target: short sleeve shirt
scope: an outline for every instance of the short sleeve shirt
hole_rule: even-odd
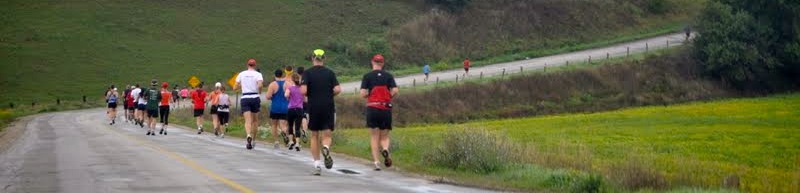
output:
[[[254,93],[258,93],[258,81],[263,81],[263,75],[259,72],[252,70],[247,70],[239,73],[236,78],[236,82],[240,84],[242,89],[242,94]],[[245,95],[241,98],[257,98],[260,96],[256,94],[254,95]]]
[[[311,111],[312,110],[316,109],[335,110],[334,98],[333,100],[334,95],[333,91],[334,87],[339,85],[338,79],[333,71],[326,67],[322,66],[314,66],[304,72],[302,78],[302,85],[307,86],[308,105]]]
[[[207,93],[203,90],[199,89],[197,90],[192,92],[191,96],[194,104],[194,109],[205,109],[205,97],[206,99]]]

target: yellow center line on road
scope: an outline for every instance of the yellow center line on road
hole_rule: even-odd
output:
[[[219,175],[205,168],[199,164],[193,161],[178,154],[157,146],[149,142],[127,135],[118,132],[114,132],[131,140],[140,143],[140,144],[151,148],[172,158],[191,168],[225,184],[230,187],[243,193],[256,193],[253,190],[233,181]]]

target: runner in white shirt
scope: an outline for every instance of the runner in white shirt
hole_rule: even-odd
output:
[[[141,109],[140,106],[140,101],[145,101],[139,99],[143,98],[141,96],[142,91],[139,84],[136,84],[134,88],[131,92],[131,94],[134,100],[134,110],[135,108],[134,115],[135,123],[133,124],[139,125],[143,127],[143,116],[142,116],[144,109],[144,105],[141,105]]]
[[[247,134],[246,143],[246,149],[254,149],[253,136],[257,136],[258,116],[260,109],[260,95],[263,85],[263,75],[255,70],[256,66],[256,59],[249,59],[247,63],[247,70],[240,72],[237,77],[234,87],[234,91],[241,89],[242,96],[240,109],[241,108],[245,122],[245,129]]]

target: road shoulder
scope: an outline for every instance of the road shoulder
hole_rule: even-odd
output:
[[[1,131],[0,132],[0,154],[5,152],[12,147],[17,140],[25,133],[25,129],[32,119],[33,119],[37,116],[42,114],[38,114],[36,115],[31,115],[19,118],[18,118],[8,126]]]

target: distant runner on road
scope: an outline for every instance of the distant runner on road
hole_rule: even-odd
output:
[[[158,134],[167,135],[167,128],[169,123],[170,103],[173,99],[173,94],[174,93],[169,90],[168,89],[168,85],[169,86],[167,82],[163,82],[161,86],[160,97],[161,97],[159,105],[159,111],[160,123],[162,123],[162,126]]]
[[[322,148],[321,152],[324,159],[324,164],[327,169],[331,169],[333,165],[333,161],[330,154],[331,135],[335,125],[335,106],[333,98],[341,92],[341,88],[334,72],[328,68],[324,66],[324,51],[320,49],[316,49],[312,57],[313,67],[304,71],[301,92],[308,97],[309,119],[309,128],[312,132],[311,143],[311,152],[314,162],[314,170],[312,174],[317,175],[321,175],[320,156],[320,143],[322,143]]]
[[[128,90],[126,94],[125,92],[126,103],[125,107],[126,106],[125,110],[126,118],[127,119],[129,123],[133,123],[135,120],[134,114],[135,108],[135,101],[132,92],[136,87],[135,86],[131,86],[126,90]]]
[[[146,117],[148,129],[147,135],[155,136],[156,119],[158,116],[159,104],[161,101],[161,97],[160,93],[158,89],[158,82],[155,78],[151,82],[151,87],[145,91],[144,98],[146,101],[146,109],[147,115]]]
[[[430,69],[430,68],[429,64],[426,63],[423,67],[423,73],[425,76],[424,81],[427,82],[429,77]]]
[[[127,96],[129,95],[131,88],[130,90],[130,85],[127,85],[123,88],[125,89],[122,94],[122,95],[118,97],[122,99],[122,103],[121,104],[123,107],[123,114],[125,122],[129,122],[128,115],[128,98]],[[119,103],[118,104],[119,106]]]
[[[235,81],[234,90],[241,88],[242,97],[240,101],[240,107],[243,113],[245,124],[245,130],[247,134],[246,141],[246,149],[254,149],[253,136],[257,136],[258,114],[260,110],[260,95],[263,84],[263,77],[261,73],[256,70],[256,59],[249,59],[246,64],[247,70],[240,72],[237,76]]]
[[[136,88],[132,91],[131,95],[132,95],[134,99],[135,111],[134,115],[135,119],[135,125],[139,125],[142,129],[144,126],[144,114],[143,116],[145,109],[145,101],[143,97],[142,96],[143,90],[138,83],[137,85],[136,83]]]
[[[465,72],[464,76],[467,76],[469,72],[470,64],[471,66],[469,58],[466,58],[463,63],[463,65]]]
[[[196,119],[196,125],[198,129],[198,133],[196,134],[202,134],[203,130],[203,116],[205,108],[205,105],[207,101],[207,92],[203,89],[204,85],[205,84],[201,82],[199,86],[193,91],[191,93],[192,100],[194,105],[193,106],[193,114]]]
[[[217,113],[218,113],[220,129],[219,130],[219,137],[223,139],[226,131],[226,127],[228,126],[230,115],[230,105],[232,104],[232,100],[229,96],[229,95],[225,93],[226,88],[224,86],[220,87],[220,92],[219,96],[217,108],[218,108]]]
[[[111,125],[115,124],[116,113],[117,103],[119,98],[119,94],[117,91],[116,87],[112,84],[106,94],[106,98],[108,110],[107,114],[109,119],[109,125]]]
[[[286,136],[287,119],[288,109],[288,101],[285,95],[285,85],[284,70],[279,69],[274,72],[275,77],[274,81],[269,84],[266,95],[267,99],[271,101],[269,118],[271,119],[270,123],[272,134],[274,140],[274,148],[277,149],[279,148],[279,138],[282,137],[285,143],[288,142],[288,138]]]
[[[173,108],[179,108],[177,107],[181,104],[179,103],[180,101],[180,93],[179,89],[177,85],[175,85],[173,90],[171,94],[171,95],[173,99],[172,104],[174,104],[175,107]]]
[[[389,151],[389,147],[390,143],[389,134],[392,128],[392,99],[399,91],[393,75],[383,69],[384,65],[384,57],[380,54],[373,56],[372,63],[372,71],[364,75],[362,79],[360,94],[363,98],[367,99],[366,106],[366,126],[370,129],[371,137],[370,146],[376,172],[381,170],[378,156],[380,147],[380,153],[383,157],[385,167],[391,167],[392,161]]]
[[[218,109],[218,98],[221,93],[221,89],[222,85],[220,82],[216,82],[214,86],[214,90],[209,95],[207,100],[209,100],[211,104],[210,109],[210,114],[212,118],[212,126],[214,130],[214,134],[215,136],[219,136],[219,118],[217,113]]]

